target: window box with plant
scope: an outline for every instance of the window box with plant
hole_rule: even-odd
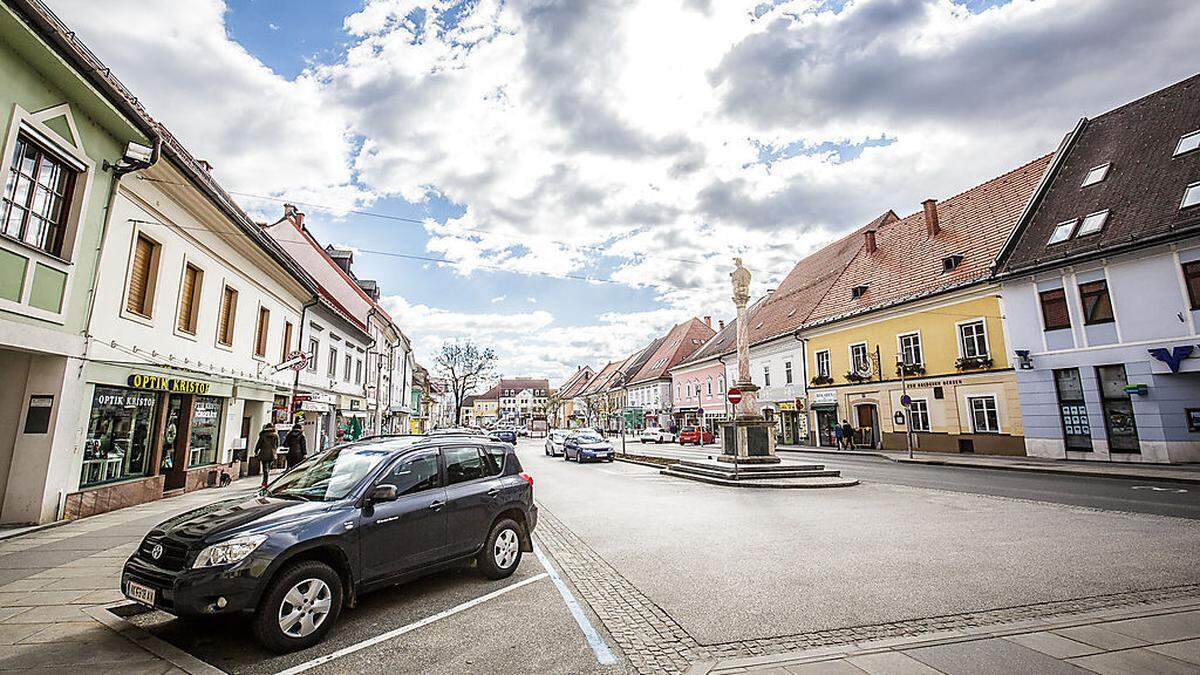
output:
[[[959,370],[975,370],[991,368],[993,364],[992,358],[986,354],[981,356],[961,357],[956,360],[955,367]]]
[[[897,376],[904,376],[908,377],[924,375],[926,371],[923,364],[917,363],[912,364],[897,364],[896,369]]]
[[[817,386],[833,384],[834,380],[831,376],[823,374],[819,374],[810,379],[810,383],[815,386]]]
[[[868,381],[871,379],[870,375],[865,375],[852,371],[845,373],[845,379],[850,382],[859,383]]]

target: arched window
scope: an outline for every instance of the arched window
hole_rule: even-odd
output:
[[[711,377],[707,377],[707,396],[711,397],[713,394],[713,382]]]
[[[723,394],[726,390],[725,383],[725,378],[722,376],[718,376],[718,388]]]

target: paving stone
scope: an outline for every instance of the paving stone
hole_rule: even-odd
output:
[[[95,622],[90,617],[83,613],[83,607],[74,605],[66,605],[62,606],[45,606],[29,608],[5,620],[4,623],[17,624],[73,622]]]
[[[1058,659],[1064,659],[1092,654],[1101,651],[1099,648],[1052,633],[1043,631],[1009,636],[1004,638]]]
[[[1062,629],[1051,631],[1061,636],[1097,647],[1104,650],[1115,650],[1143,646],[1148,643],[1142,640],[1121,633],[1117,633],[1097,625],[1088,625]]]
[[[1087,672],[1078,667],[1002,638],[992,638],[983,640],[919,648],[902,652],[947,675],[1009,675],[1013,673],[1037,673],[1045,675],[1062,674],[1078,674]]]
[[[1145,649],[1166,655],[1173,658],[1191,663],[1200,666],[1200,639],[1195,639],[1178,642],[1175,642],[1150,646]]]
[[[819,662],[786,666],[780,671],[793,675],[863,675],[864,671],[844,660],[839,660]]]
[[[1187,639],[1200,638],[1200,611],[1192,611],[1155,616],[1151,616],[1101,624],[1102,628],[1141,639],[1148,643],[1177,641]]]
[[[1130,649],[1103,653],[1069,660],[1069,662],[1103,675],[1195,675],[1196,665],[1145,649]]]
[[[850,657],[846,659],[849,663],[871,675],[939,675],[938,671],[900,652],[889,651],[872,654]]]

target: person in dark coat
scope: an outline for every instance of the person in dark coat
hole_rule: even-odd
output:
[[[287,450],[287,467],[289,470],[305,460],[307,454],[305,437],[303,433],[301,424],[296,423],[285,437],[283,443]]]
[[[255,446],[256,455],[260,462],[262,477],[262,486],[266,487],[269,481],[269,467],[275,462],[279,443],[279,436],[272,424],[268,423],[263,426]]]
[[[854,430],[848,421],[843,420],[842,429],[843,442],[844,442],[847,450],[854,450]]]

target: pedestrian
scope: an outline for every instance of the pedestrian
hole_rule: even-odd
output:
[[[850,450],[854,450],[854,429],[847,420],[843,420],[842,427],[842,434],[845,445],[845,449]]]
[[[287,450],[287,467],[289,470],[305,460],[307,454],[306,447],[306,440],[300,423],[296,423],[285,437],[283,443]]]
[[[262,487],[266,487],[269,481],[269,467],[275,462],[279,443],[279,436],[272,424],[268,423],[263,426],[255,447],[256,455],[260,462],[262,477]]]
[[[843,449],[843,435],[842,426],[836,423],[833,430],[836,446],[839,450]]]

